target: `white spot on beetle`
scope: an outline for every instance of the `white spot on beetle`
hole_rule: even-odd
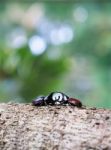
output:
[[[67,101],[67,98],[64,94],[64,100]]]
[[[55,93],[52,95],[52,98],[54,101],[59,100],[57,101],[62,101],[63,97],[64,96],[60,93]]]
[[[58,102],[55,102],[56,105],[60,105],[60,102],[56,101]]]

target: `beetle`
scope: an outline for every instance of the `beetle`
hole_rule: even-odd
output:
[[[55,105],[70,105],[78,107],[82,107],[82,104],[80,100],[73,98],[71,98],[65,94],[61,92],[53,92],[51,93],[47,96],[40,96],[36,98],[36,99],[32,101],[32,104],[35,106],[40,106]]]

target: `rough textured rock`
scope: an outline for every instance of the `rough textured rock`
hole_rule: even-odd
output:
[[[31,106],[31,104],[0,104],[0,150],[76,150],[94,150],[92,149],[99,150],[111,150],[111,110],[88,108],[80,109],[75,107],[67,106],[53,106],[39,107]]]

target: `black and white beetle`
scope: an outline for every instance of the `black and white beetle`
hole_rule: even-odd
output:
[[[40,106],[55,105],[70,105],[78,107],[82,107],[82,102],[81,104],[80,100],[73,98],[69,98],[68,96],[61,92],[54,92],[50,93],[48,96],[44,97],[46,96],[40,96],[36,98],[36,99],[32,101],[32,104],[35,106]]]

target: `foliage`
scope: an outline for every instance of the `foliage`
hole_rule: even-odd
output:
[[[0,28],[0,32],[2,36],[0,36],[0,89],[1,101],[6,100],[15,99],[24,101],[29,101],[36,96],[40,94],[46,94],[53,90],[60,90],[65,92],[73,96],[83,99],[85,104],[95,106],[111,107],[110,96],[109,92],[111,89],[110,85],[111,81],[110,73],[111,61],[111,23],[110,18],[111,8],[110,10],[111,3],[100,3],[96,2],[90,3],[86,2],[82,3],[67,3],[63,2],[43,3],[18,3],[7,5],[6,3],[2,3],[2,7],[0,7],[0,17],[1,21]],[[39,52],[35,51],[35,46],[38,41],[39,45],[36,49]],[[40,48],[40,43],[42,44]]]

